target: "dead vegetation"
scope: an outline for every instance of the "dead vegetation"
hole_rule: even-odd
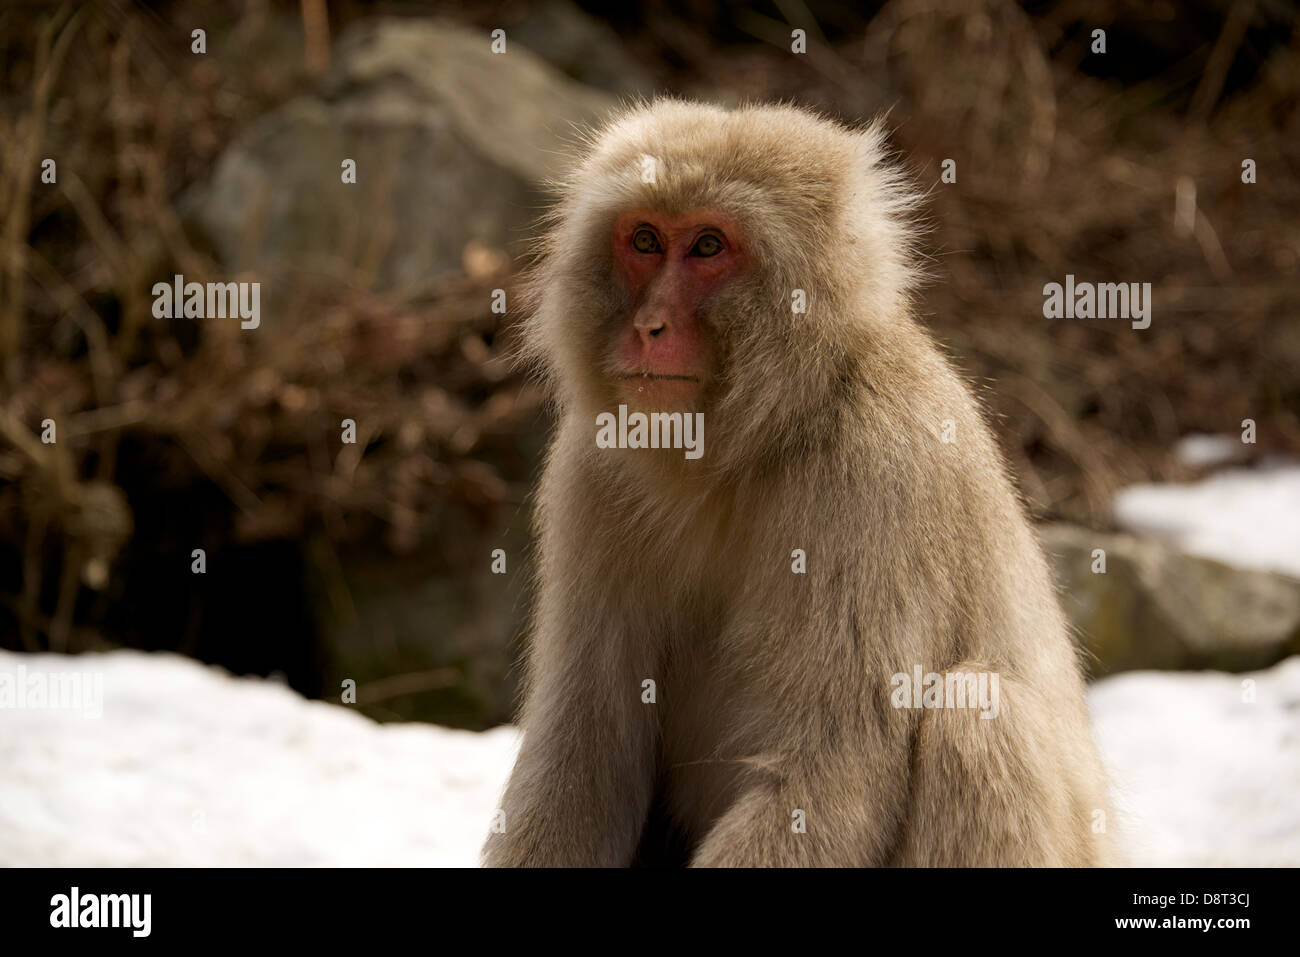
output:
[[[152,320],[149,290],[157,278],[228,279],[176,213],[179,194],[208,175],[219,152],[241,128],[306,85],[322,54],[321,4],[307,4],[311,57],[305,56],[299,5],[251,4],[205,17],[211,34],[228,31],[219,55],[188,57],[189,7],[108,4],[0,10],[5,59],[0,116],[0,376],[0,647],[71,649],[141,640],[129,625],[105,628],[125,596],[121,558],[142,547],[137,519],[158,500],[191,501],[220,515],[201,522],[205,543],[315,540],[340,550],[362,541],[405,553],[446,532],[448,509],[477,516],[483,527],[518,518],[540,442],[537,397],[502,357],[509,331],[489,309],[489,291],[512,278],[489,252],[468,250],[466,273],[409,302],[375,290],[364,273],[296,284],[282,334],[250,342],[235,326]],[[728,99],[790,97],[853,121],[890,107],[896,142],[931,193],[933,281],[921,304],[927,320],[984,390],[1021,484],[1038,514],[1106,525],[1111,491],[1131,481],[1182,476],[1168,449],[1186,432],[1235,432],[1244,417],[1258,421],[1262,449],[1300,451],[1300,40],[1291,3],[1232,15],[1209,6],[1208,28],[1176,18],[1162,29],[1179,32],[1181,48],[1137,78],[1088,58],[1089,24],[1108,26],[1114,63],[1133,58],[1124,5],[1034,4],[894,2],[877,11],[713,8],[710,19],[685,3],[638,11],[638,29],[622,29],[630,52],[670,91]],[[1042,287],[1065,277],[1151,282],[1157,290],[1152,328],[1134,333],[1125,322],[1042,319]],[[810,21],[809,56],[790,63],[789,28]],[[938,183],[942,159],[957,159],[958,184]],[[40,183],[42,158],[57,159],[57,184]],[[342,418],[358,422],[357,444],[340,443]],[[1242,159],[1256,161],[1258,183],[1241,183]],[[41,442],[43,419],[57,423],[57,443]],[[344,5],[330,32],[361,13]],[[464,14],[487,23],[493,11]]]
[[[4,270],[0,301],[4,386],[0,415],[0,602],[0,642],[29,648],[81,649],[98,643],[94,591],[110,586],[107,568],[131,542],[134,512],[149,508],[150,491],[214,485],[228,503],[225,540],[297,539],[315,527],[339,547],[373,535],[400,554],[433,532],[425,515],[431,502],[454,502],[471,512],[521,500],[529,466],[511,459],[512,434],[536,413],[537,397],[510,373],[501,342],[502,318],[489,312],[490,290],[511,280],[498,258],[469,249],[465,274],[426,291],[418,301],[397,301],[370,293],[367,275],[298,282],[277,335],[249,342],[234,324],[155,321],[149,292],[154,280],[179,272],[198,282],[228,278],[184,230],[174,204],[198,153],[207,164],[239,121],[257,113],[250,88],[270,101],[287,91],[284,81],[267,91],[237,63],[155,56],[159,27],[143,17],[69,6],[51,16],[22,18],[9,11],[11,43],[32,43],[30,61],[11,67],[4,121]],[[122,443],[149,448],[147,471],[122,461]],[[57,158],[57,183],[43,186],[32,174],[46,155]],[[357,422],[356,445],[341,442],[344,418]],[[56,442],[40,441],[46,419],[54,423]]]

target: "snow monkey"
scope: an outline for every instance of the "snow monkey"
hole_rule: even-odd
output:
[[[1080,665],[1042,552],[976,400],[911,313],[917,254],[911,221],[917,200],[887,156],[880,126],[854,130],[790,106],[716,107],[665,99],[626,111],[591,138],[561,191],[531,275],[524,352],[551,386],[559,416],[537,497],[538,583],[522,713],[523,743],[482,856],[488,866],[795,866],[1094,865],[1110,861],[1106,780],[1090,732]]]

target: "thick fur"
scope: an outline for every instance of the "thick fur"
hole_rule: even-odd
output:
[[[1109,836],[1093,832],[1093,811],[1107,809],[1106,785],[1088,725],[1080,670],[1043,556],[974,398],[909,312],[916,257],[909,220],[916,200],[884,156],[880,129],[851,130],[793,107],[726,109],[662,100],[627,112],[594,137],[563,192],[532,281],[535,311],[526,328],[529,354],[553,386],[560,418],[541,485],[539,590],[523,715],[524,743],[503,801],[505,831],[489,837],[483,856],[489,865],[615,865],[665,861],[707,865],[1093,865],[1110,860]],[[742,225],[752,245],[754,267],[708,304],[703,320],[718,352],[717,372],[704,387],[705,455],[691,462],[678,450],[600,450],[595,445],[596,415],[619,404],[609,373],[610,344],[630,310],[612,279],[611,227],[620,211],[642,205],[671,213],[698,206],[722,210]],[[983,669],[1000,675],[1001,712],[990,721],[973,710],[898,710],[890,705],[891,675]],[[792,572],[792,550],[806,550],[807,574]],[[655,158],[655,183],[642,183],[643,155]],[[795,288],[807,292],[807,314],[790,310]],[[643,680],[656,682],[657,703],[642,703]],[[955,442],[940,441],[943,420],[955,422]],[[791,827],[795,810],[805,812],[806,833]]]

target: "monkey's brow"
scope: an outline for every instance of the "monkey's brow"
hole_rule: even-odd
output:
[[[725,230],[721,227],[710,223],[699,226],[694,232],[693,237],[697,239],[702,235],[706,233],[712,233],[716,234],[720,237],[725,236]],[[633,229],[647,228],[657,232],[659,228],[649,221],[642,221],[635,225]]]

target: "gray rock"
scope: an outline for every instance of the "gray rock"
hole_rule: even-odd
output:
[[[472,241],[517,254],[546,200],[541,184],[560,170],[576,125],[598,120],[614,103],[605,94],[579,86],[517,44],[493,55],[488,34],[438,22],[379,20],[362,24],[340,37],[333,65],[314,93],[292,101],[254,123],[220,158],[210,183],[188,199],[186,207],[212,243],[224,268],[268,278],[285,269],[342,277],[369,288],[415,292],[432,278],[462,269],[463,250]],[[356,161],[357,183],[341,182],[343,160]]]
[[[544,0],[529,5],[520,19],[505,26],[510,42],[518,41],[577,81],[628,97],[651,97],[654,92],[654,82],[649,73],[628,57],[619,34],[607,23],[590,16],[570,0]]]
[[[529,603],[527,592],[527,536],[522,526],[475,529],[459,515],[447,515],[442,533],[411,554],[395,555],[384,549],[345,548],[338,551],[337,563],[316,562],[308,586],[319,612],[321,645],[327,650],[326,687],[334,687],[350,676],[366,691],[360,710],[379,720],[427,720],[459,727],[481,729],[510,720],[514,713],[518,674],[512,667],[525,626]],[[507,552],[507,575],[490,573],[492,549],[500,547]]]
[[[1040,537],[1053,562],[1064,606],[1085,647],[1091,653],[1094,676],[1135,669],[1211,669],[1241,671],[1266,667],[1300,650],[1300,582],[1270,573],[1233,567],[1219,562],[1183,553],[1163,543],[1123,534],[1102,533],[1064,524],[1041,526]],[[1105,550],[1105,573],[1093,573],[1093,549]]]

